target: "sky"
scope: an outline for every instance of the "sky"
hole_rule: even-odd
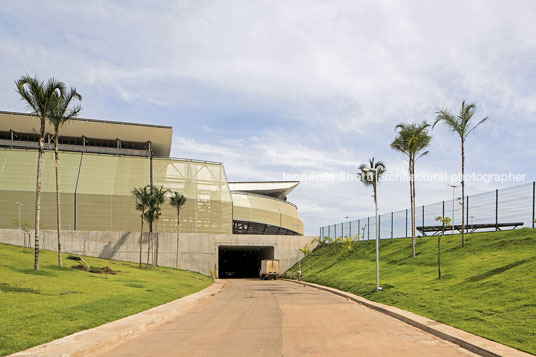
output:
[[[4,0],[0,9],[0,111],[28,111],[14,90],[14,81],[23,74],[37,75],[43,81],[53,76],[76,88],[83,96],[81,117],[173,126],[172,156],[223,162],[229,181],[279,180],[301,178],[302,184],[287,198],[298,206],[307,234],[316,234],[322,225],[373,215],[374,207],[370,189],[354,179],[358,166],[373,156],[385,164],[390,174],[406,173],[409,165],[402,155],[390,149],[397,123],[433,122],[439,108],[459,112],[463,100],[477,104],[475,119],[490,118],[473,132],[466,142],[466,169],[467,173],[522,174],[526,183],[536,179],[534,134],[536,129],[536,1],[276,1],[50,1]],[[435,126],[428,155],[417,161],[416,173],[452,175],[460,171],[460,140],[445,127]],[[402,180],[380,183],[379,204],[381,213],[409,207],[409,182]],[[450,181],[435,180],[417,182],[417,206],[451,198]],[[468,195],[520,184],[524,181],[467,182]]]

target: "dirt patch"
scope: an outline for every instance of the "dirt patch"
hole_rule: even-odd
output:
[[[80,265],[76,265],[71,268],[75,269],[92,273],[99,274],[107,274],[114,275],[118,273],[120,271],[114,271],[109,267],[108,266],[102,267],[92,267],[88,270],[86,266],[81,264]]]

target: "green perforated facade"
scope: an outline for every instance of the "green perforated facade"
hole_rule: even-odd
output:
[[[64,229],[111,231],[135,231],[139,229],[140,221],[139,212],[135,210],[135,201],[131,193],[133,188],[145,186],[151,182],[151,158],[143,157],[68,152],[60,152],[60,176],[62,225]],[[201,162],[185,160],[153,158],[152,163],[153,184],[181,192],[187,197],[187,202],[181,212],[181,232],[218,233],[232,233],[232,203],[223,166],[217,163]],[[37,160],[37,151],[20,149],[0,149],[0,228],[13,228],[18,217],[18,202],[24,203],[21,209],[21,220],[33,223],[35,199]],[[41,204],[43,228],[56,228],[55,171],[53,152],[48,151],[44,157]],[[166,203],[163,209],[163,213],[158,225],[158,231],[176,231],[177,224],[176,211]]]

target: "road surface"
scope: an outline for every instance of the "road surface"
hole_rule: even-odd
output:
[[[137,338],[130,340],[103,354],[104,356],[297,356],[475,356],[467,350],[431,335],[393,318],[328,292],[285,281],[235,280],[226,280],[227,288],[221,293],[187,312],[182,316],[166,323]]]

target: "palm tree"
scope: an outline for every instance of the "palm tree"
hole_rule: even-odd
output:
[[[422,152],[430,143],[431,139],[427,129],[430,125],[424,121],[420,124],[400,124],[396,126],[396,130],[399,130],[397,135],[391,144],[391,148],[402,153],[406,156],[409,163],[410,185],[411,217],[412,249],[412,256],[415,257],[416,232],[415,219],[415,162],[420,158],[428,154],[429,151]]]
[[[302,248],[298,250],[304,254],[304,257],[308,257],[307,256],[312,253],[312,249],[310,245],[307,245],[303,248]]]
[[[348,255],[350,255],[352,250],[352,246],[353,242],[352,237],[345,237],[343,241],[343,246],[347,249],[348,253]]]
[[[151,248],[153,251],[153,261],[156,266],[157,264],[158,247],[154,250],[152,225],[157,222],[161,215],[161,207],[165,200],[165,194],[169,191],[163,187],[157,187],[149,185],[150,198],[149,199],[149,204],[144,216],[150,226],[149,233],[149,243],[147,259],[147,268],[149,265],[149,259],[151,254]]]
[[[40,122],[38,152],[36,190],[35,213],[35,246],[34,269],[39,271],[39,251],[40,217],[40,205],[42,173],[44,147],[45,127],[48,116],[53,106],[53,97],[56,95],[62,96],[65,91],[65,85],[61,82],[51,78],[46,83],[38,80],[37,77],[31,77],[25,74],[15,82],[17,91],[21,97],[26,103],[28,107],[38,118]]]
[[[440,240],[441,236],[444,236],[445,232],[445,226],[447,226],[451,225],[451,221],[450,217],[445,217],[439,216],[434,219],[442,224],[442,234],[437,236],[438,250],[438,254],[437,252],[438,260],[438,279],[441,279],[441,270],[440,265],[441,261],[440,256]]]
[[[462,247],[465,247],[465,183],[464,179],[465,165],[465,141],[470,133],[477,127],[488,119],[487,116],[474,125],[471,125],[471,120],[476,111],[476,106],[474,103],[466,105],[465,101],[463,101],[460,113],[456,116],[450,113],[447,109],[443,109],[437,112],[437,116],[435,121],[433,127],[440,122],[443,122],[453,132],[459,135],[461,142],[461,171],[462,177],[461,181],[462,195],[462,225],[461,229],[462,241]]]
[[[150,187],[149,185],[142,188],[133,188],[132,192],[136,200],[136,209],[141,211],[140,217],[141,217],[140,245],[139,258],[139,267],[141,270],[142,260],[142,253],[143,231],[143,225],[145,217],[145,212],[149,205],[150,201]]]
[[[82,100],[81,94],[77,93],[76,88],[72,88],[61,95],[54,93],[54,104],[50,112],[48,119],[54,128],[55,150],[56,187],[57,219],[58,254],[58,263],[60,267],[62,266],[61,231],[60,198],[60,190],[59,153],[59,139],[61,127],[69,120],[77,116],[82,109],[81,105],[75,105],[74,107],[70,107],[72,100]]]
[[[316,244],[315,249],[318,248],[322,247],[324,244],[324,240],[323,240],[319,237],[315,238],[314,238],[311,243],[314,244]]]
[[[373,190],[373,196],[376,207],[378,202],[377,197],[377,184],[382,177],[386,171],[386,166],[380,161],[376,162],[374,157],[369,160],[369,167],[365,164],[361,164],[359,167],[358,178],[362,181],[365,186],[372,186]]]
[[[172,192],[172,196],[170,198],[170,204],[171,206],[176,208],[177,210],[177,228],[176,251],[176,268],[178,268],[179,252],[179,248],[180,220],[180,213],[181,207],[185,204],[186,200],[186,197],[182,194],[178,192]]]

